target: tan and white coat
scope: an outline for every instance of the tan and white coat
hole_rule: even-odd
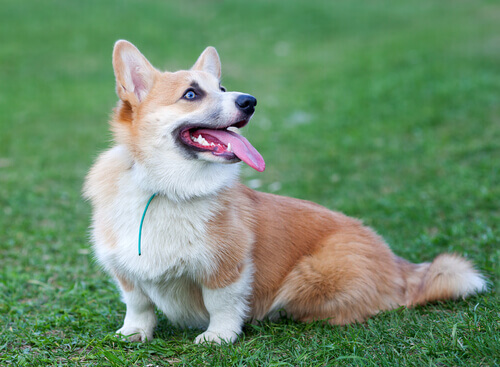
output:
[[[97,260],[117,281],[127,308],[124,324],[117,332],[134,340],[152,339],[156,320],[154,306],[158,307],[174,324],[206,328],[195,341],[234,342],[245,321],[275,317],[280,310],[299,321],[326,320],[333,324],[360,322],[380,311],[405,305],[409,306],[435,300],[465,296],[485,289],[485,280],[468,261],[454,255],[441,255],[431,263],[412,264],[396,256],[376,233],[358,221],[310,202],[253,191],[238,182],[239,165],[203,152],[187,153],[176,138],[175,132],[186,123],[211,124],[215,127],[228,125],[240,119],[233,100],[240,94],[220,91],[220,60],[214,48],[207,48],[190,71],[157,72],[134,46],[123,40],[115,45],[113,61],[120,100],[111,123],[116,145],[100,156],[88,174],[84,190],[93,205],[92,239]],[[194,83],[204,90],[205,98],[195,103],[181,99],[187,87]],[[139,224],[147,202],[153,193],[158,193],[148,209],[142,232],[142,255],[138,256]]]

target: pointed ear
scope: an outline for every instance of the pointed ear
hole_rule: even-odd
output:
[[[145,99],[153,84],[155,71],[153,67],[134,45],[127,41],[123,40],[119,40],[115,44],[113,52],[113,66],[117,84],[116,87],[119,98],[130,103],[133,106],[135,106]]]
[[[207,47],[199,57],[194,65],[190,70],[195,70],[204,71],[209,73],[213,75],[220,80],[221,74],[221,64],[219,56],[215,48],[213,47]]]

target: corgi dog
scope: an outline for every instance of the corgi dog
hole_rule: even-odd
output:
[[[241,161],[260,172],[265,169],[264,158],[238,130],[246,125],[254,114],[257,100],[249,94],[226,91],[221,84],[221,65],[217,50],[207,47],[190,70],[162,72],[153,67],[135,46],[121,39],[114,45],[113,64],[119,101],[111,121],[114,143],[113,147],[100,155],[87,175],[83,195],[91,201],[93,209],[91,234],[95,255],[102,267],[116,280],[126,307],[124,323],[117,334],[132,341],[150,341],[157,321],[155,307],[162,311],[173,324],[204,329],[194,342],[234,342],[241,333],[244,322],[278,317],[283,313],[297,321],[325,320],[334,326],[362,321],[380,311],[467,296],[486,289],[485,278],[465,259],[456,255],[442,254],[429,263],[413,264],[393,254],[381,237],[357,220],[310,202],[251,190],[238,181]]]

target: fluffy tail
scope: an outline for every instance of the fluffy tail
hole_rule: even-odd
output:
[[[449,299],[464,298],[469,295],[481,292],[487,290],[486,280],[480,273],[476,271],[471,263],[458,255],[448,254],[442,254],[435,258],[432,263],[413,264],[402,260],[403,274],[405,275],[407,284],[407,292],[406,294],[407,306],[422,304],[433,301]]]

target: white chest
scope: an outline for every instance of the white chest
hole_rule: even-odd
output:
[[[104,266],[110,270],[118,271],[124,275],[128,275],[133,279],[140,280],[159,281],[186,276],[192,279],[201,277],[211,271],[214,263],[212,253],[207,244],[207,223],[213,216],[213,210],[207,200],[195,200],[183,203],[174,203],[161,196],[157,196],[151,201],[143,222],[141,238],[141,257],[138,253],[138,243],[140,222],[150,196],[139,191],[131,191],[126,188],[120,188],[119,193],[108,207],[100,209],[106,211],[100,218],[106,218],[105,223],[95,223],[94,227],[105,226],[110,226],[116,242],[111,246],[103,242],[106,238],[100,238],[99,233],[104,231],[95,231],[95,247],[98,258]]]

